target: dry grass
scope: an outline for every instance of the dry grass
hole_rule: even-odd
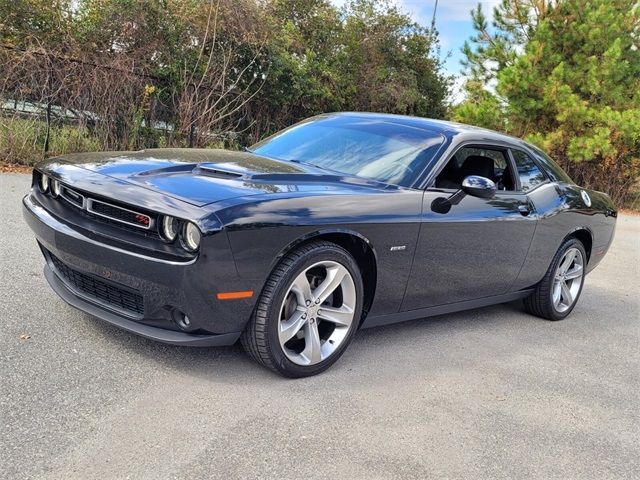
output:
[[[0,173],[19,173],[30,174],[32,171],[32,167],[20,165],[6,163],[4,162],[0,162]]]

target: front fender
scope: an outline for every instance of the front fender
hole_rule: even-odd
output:
[[[374,256],[376,266],[378,261],[378,254],[375,247],[369,239],[361,233],[349,228],[329,227],[324,227],[314,231],[308,232],[290,242],[277,254],[272,263],[270,271],[272,271],[275,267],[286,254],[291,251],[299,245],[317,238],[325,237],[337,234],[338,235],[349,235],[357,238],[363,241],[371,250]]]
[[[231,247],[239,276],[262,286],[276,264],[290,250],[301,243],[317,236],[338,235],[351,235],[365,243],[374,253],[377,269],[377,282],[375,299],[370,312],[378,311],[382,314],[397,312],[400,306],[410,271],[420,226],[423,191],[407,191],[391,193],[376,191],[368,194],[339,194],[290,198],[277,197],[257,199],[238,205],[231,205],[216,212],[228,233]]]

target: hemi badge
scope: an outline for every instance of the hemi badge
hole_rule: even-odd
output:
[[[400,245],[398,246],[392,246],[390,249],[390,251],[402,251],[406,249],[406,245]]]

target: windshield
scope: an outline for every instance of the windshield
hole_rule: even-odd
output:
[[[281,160],[306,163],[326,169],[402,186],[410,186],[436,152],[445,139],[435,131],[392,123],[382,120],[353,116],[333,116],[309,119],[282,131],[254,145],[250,151],[260,155]]]

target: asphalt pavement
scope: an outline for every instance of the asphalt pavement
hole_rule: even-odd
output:
[[[351,478],[508,478],[573,479],[640,478],[640,216],[620,216],[614,245],[602,264],[588,277],[579,303],[567,321],[549,322],[524,314],[518,304],[502,305],[359,332],[342,359],[323,375],[301,380],[285,380],[251,362],[238,347],[197,349],[162,345],[116,329],[66,305],[49,288],[42,275],[43,259],[21,213],[21,199],[30,186],[27,175],[3,174],[0,183],[0,478],[106,479],[225,478]]]

